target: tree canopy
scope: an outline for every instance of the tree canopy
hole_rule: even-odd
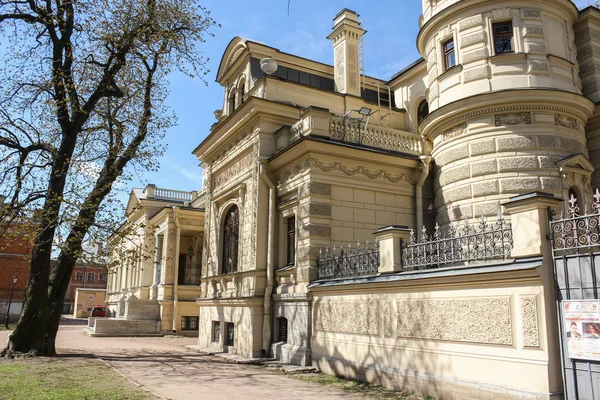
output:
[[[113,187],[136,171],[155,169],[161,152],[158,142],[175,121],[165,102],[168,91],[168,76],[175,71],[201,79],[208,73],[200,48],[215,24],[208,11],[191,0],[103,0],[89,1],[67,0],[0,0],[0,57],[2,61],[0,84],[0,193],[5,197],[0,217],[6,227],[10,221],[27,220],[36,227],[30,274],[25,293],[23,313],[4,353],[25,352],[54,355],[54,341],[66,289],[75,262],[80,255],[84,239],[98,230],[115,228],[114,216],[120,209],[112,195]],[[58,254],[56,265],[50,269],[51,253]]]

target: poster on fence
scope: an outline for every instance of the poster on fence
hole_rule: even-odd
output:
[[[598,300],[566,300],[562,302],[562,307],[564,322],[564,327],[567,340],[567,349],[569,358],[600,361],[600,304]]]

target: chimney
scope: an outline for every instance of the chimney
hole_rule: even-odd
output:
[[[361,95],[360,80],[360,59],[359,48],[361,37],[367,32],[362,29],[358,19],[359,15],[353,11],[348,9],[344,9],[335,16],[333,31],[327,38],[332,40],[334,49],[334,64],[335,86],[337,92],[359,96]]]

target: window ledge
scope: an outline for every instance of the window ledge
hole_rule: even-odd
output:
[[[507,53],[502,53],[491,56],[489,58],[490,63],[498,65],[502,64],[520,62],[525,61],[527,54],[525,53],[505,52]]]
[[[448,78],[449,77],[461,72],[462,72],[463,68],[462,64],[458,64],[448,69],[438,76],[437,81],[442,81]]]

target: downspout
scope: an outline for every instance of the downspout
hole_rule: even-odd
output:
[[[177,291],[178,287],[179,265],[180,239],[180,224],[178,220],[178,207],[173,205],[174,219],[176,228],[175,239],[175,245],[174,266],[174,274],[173,297],[173,311],[172,330],[175,334],[176,331],[177,311],[178,296]]]
[[[421,229],[423,226],[423,186],[425,181],[429,174],[431,157],[430,155],[421,155],[420,159],[422,163],[422,169],[421,174],[415,186],[416,216],[416,227],[417,235],[420,239],[421,233]]]
[[[260,174],[261,178],[269,188],[269,208],[268,231],[267,264],[267,282],[264,297],[263,339],[263,353],[268,355],[270,348],[272,328],[271,323],[271,297],[273,289],[274,279],[274,257],[275,237],[274,233],[276,209],[276,187],[268,175],[266,169],[267,163],[267,159],[260,159]]]

